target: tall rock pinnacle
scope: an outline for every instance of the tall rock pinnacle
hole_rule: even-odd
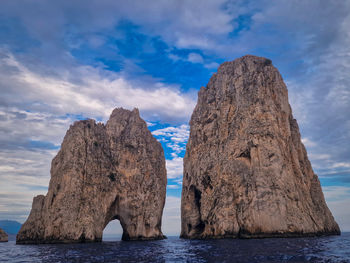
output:
[[[298,125],[292,114],[291,108],[288,102],[288,92],[280,74],[268,59],[248,55],[230,62],[223,63],[211,78],[207,86],[200,89],[198,96],[198,101],[190,120],[190,135],[184,160],[184,172],[181,211],[182,225],[181,238],[206,238],[239,237],[243,238],[304,236],[341,233],[339,228],[326,204],[317,175],[313,171],[304,146],[301,141]]]
[[[101,241],[103,230],[111,220],[118,219],[123,229],[123,240],[148,240],[164,238],[161,229],[162,214],[165,201],[167,179],[166,174],[164,153],[160,143],[152,135],[145,123],[140,117],[137,109],[130,111],[119,108],[113,111],[106,125],[90,120],[79,121],[74,123],[67,132],[57,156],[52,160],[51,171],[51,179],[47,196],[35,196],[29,217],[22,227],[17,236],[17,244],[34,243],[89,242]]]

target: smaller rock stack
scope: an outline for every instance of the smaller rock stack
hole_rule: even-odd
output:
[[[5,231],[0,228],[0,242],[8,242],[8,236],[5,232]]]
[[[161,222],[163,209],[165,202],[167,182],[164,153],[160,143],[154,138],[148,129],[145,121],[141,118],[137,109],[131,111],[120,108],[116,108],[112,113],[107,123],[97,123],[93,120],[84,120],[75,122],[67,132],[57,156],[53,159],[51,167],[51,178],[48,192],[46,196],[40,195],[34,198],[31,213],[19,232],[16,239],[17,244],[58,243],[91,242],[98,242],[102,240],[103,230],[109,222],[116,219],[120,221],[123,231],[122,240],[152,240],[165,238],[161,230]]]

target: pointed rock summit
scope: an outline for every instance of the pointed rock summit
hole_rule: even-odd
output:
[[[8,236],[4,230],[0,228],[0,242],[8,242]]]
[[[41,195],[34,198],[31,212],[28,219],[23,225],[17,236],[17,244],[86,242],[101,241],[104,228],[111,220],[118,219],[123,229],[122,240],[148,240],[164,238],[161,229],[162,214],[165,201],[167,179],[166,174],[164,153],[160,143],[153,137],[146,124],[140,117],[137,108],[132,111],[119,108],[113,111],[106,125],[90,120],[76,121],[67,132],[57,156],[52,160],[51,169],[51,178],[48,192],[46,196]]]
[[[207,86],[200,89],[197,104],[190,120],[190,135],[184,160],[184,172],[181,209],[182,225],[181,238],[213,238],[232,237],[249,238],[307,236],[340,233],[339,228],[326,204],[317,175],[313,171],[304,146],[301,141],[298,125],[292,114],[291,108],[288,102],[288,92],[280,74],[268,59],[249,55],[230,62],[223,63],[211,78]]]

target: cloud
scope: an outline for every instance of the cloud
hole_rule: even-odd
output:
[[[181,185],[167,185],[167,188],[170,189],[180,189],[181,187]]]
[[[177,157],[174,158],[170,160],[166,160],[167,177],[170,179],[181,178],[183,173],[183,158]]]
[[[179,236],[181,228],[181,220],[180,216],[181,212],[180,206],[181,208],[181,198],[172,196],[167,196],[163,214],[162,223],[162,229],[164,234],[170,236]]]
[[[220,65],[216,62],[208,62],[206,63],[204,59],[200,54],[196,53],[189,53],[188,56],[187,61],[191,62],[192,63],[203,64],[204,67],[208,69],[217,69],[219,66]]]
[[[56,50],[62,47],[62,42],[59,41],[62,36],[67,36],[67,25],[70,25],[70,32],[78,31],[87,35],[110,30],[121,21],[129,20],[138,25],[142,25],[142,30],[147,34],[152,35],[156,34],[169,44],[182,48],[215,48],[217,37],[227,34],[233,30],[232,19],[233,12],[225,8],[226,0],[213,1],[203,0],[199,5],[197,1],[187,0],[180,2],[176,0],[164,1],[153,1],[146,5],[137,0],[127,2],[108,0],[99,1],[95,0],[87,2],[82,0],[52,2],[28,0],[20,6],[10,2],[3,2],[0,13],[6,17],[16,17],[31,37],[38,39],[43,43],[42,48]],[[101,44],[101,38],[97,41],[93,40],[92,45]]]
[[[41,149],[37,150],[25,149],[18,148],[9,150],[3,149],[0,153],[0,167],[1,177],[14,182],[20,183],[20,182],[24,183],[25,182],[30,184],[29,180],[34,180],[36,185],[44,185],[40,183],[41,177],[49,177],[50,165],[52,159],[59,150],[46,150]],[[23,179],[24,177],[28,177],[28,179]]]
[[[191,113],[195,103],[191,96],[181,93],[178,87],[166,85],[160,82],[143,83],[149,87],[141,87],[139,83],[135,83],[125,78],[120,74],[108,72],[101,72],[101,69],[97,69],[89,66],[82,66],[62,72],[57,76],[43,75],[32,71],[15,58],[12,54],[7,53],[2,55],[0,79],[2,83],[0,88],[3,93],[3,99],[2,104],[9,104],[13,106],[25,108],[27,110],[52,113],[57,114],[81,114],[85,116],[106,119],[115,107],[124,107],[128,109],[138,107],[142,115],[149,120],[159,120],[171,122],[187,120]],[[81,79],[72,81],[73,75]],[[19,99],[17,94],[22,94]]]
[[[179,56],[171,53],[169,53],[168,56],[171,60],[176,61],[182,60],[184,59]]]
[[[149,122],[147,121],[146,123],[148,127],[151,127],[155,125],[155,123]]]
[[[21,110],[16,108],[6,107],[0,106],[0,125],[0,145],[2,150],[11,149],[27,148],[28,149],[37,148],[38,145],[42,148],[58,148],[68,127],[74,120],[73,118],[64,116],[58,116],[48,113],[33,112]]]
[[[196,53],[192,52],[188,54],[187,57],[183,57],[170,53],[168,55],[169,58],[175,62],[183,61],[186,62],[190,62],[194,64],[201,64],[207,69],[216,69],[219,67],[219,63],[215,62],[212,62],[210,58],[206,59],[202,58],[204,57],[198,53]]]
[[[183,170],[183,158],[180,156],[183,156],[186,148],[186,144],[189,136],[189,125],[184,124],[179,126],[171,126],[164,128],[158,129],[151,132],[157,138],[164,143],[167,148],[171,151],[171,159],[167,159],[166,161],[167,175],[169,179],[182,178]]]
[[[309,148],[316,146],[317,144],[308,138],[302,138],[301,140],[303,144],[307,147],[311,147]]]
[[[178,127],[176,127],[172,126],[156,130],[152,132],[153,135],[157,137],[162,137],[164,141],[165,140],[167,144],[166,145],[170,148],[177,154],[178,154],[185,150],[187,139],[188,141],[189,133],[189,125],[184,124]]]
[[[215,62],[210,62],[212,63],[208,63],[203,66],[207,68],[210,69],[217,69],[219,66],[219,64]]]
[[[46,194],[50,177],[50,164],[53,157],[57,152],[57,150],[34,150],[20,149],[12,150],[1,149],[0,154],[0,219],[7,219],[16,220],[20,222],[24,222],[30,211],[33,197],[40,194]]]
[[[204,61],[203,57],[200,54],[196,53],[190,53],[188,56],[188,61],[194,63],[198,63],[202,64]]]
[[[332,202],[342,200],[349,198],[350,198],[350,187],[340,186],[325,186],[327,187],[323,187],[323,189],[324,195],[327,200],[327,201]]]

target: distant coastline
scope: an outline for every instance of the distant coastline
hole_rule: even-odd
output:
[[[22,224],[17,221],[11,220],[0,220],[0,228],[2,228],[9,236],[12,235],[16,235],[20,229],[22,225]]]

